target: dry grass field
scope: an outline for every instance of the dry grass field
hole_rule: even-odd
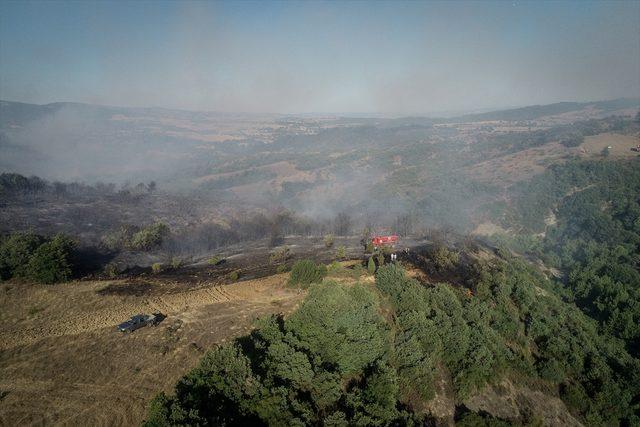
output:
[[[640,144],[640,137],[637,135],[625,135],[610,133],[606,133],[597,135],[585,137],[585,142],[580,147],[580,154],[584,157],[598,156],[601,154],[602,150],[610,146],[610,156],[618,158],[631,157],[637,157],[640,153],[630,150]]]
[[[205,350],[247,332],[256,318],[267,314],[291,312],[305,295],[286,287],[287,274],[278,275],[222,286],[201,286],[196,289],[179,289],[174,285],[156,281],[150,286],[139,287],[140,292],[113,292],[114,289],[137,286],[125,281],[72,282],[53,286],[21,284],[1,284],[0,292],[0,425],[138,425],[144,418],[148,402],[161,388],[169,392],[177,379],[195,365]],[[160,311],[168,317],[157,326],[144,328],[127,335],[118,332],[115,326],[132,315]],[[112,292],[103,292],[108,287]]]

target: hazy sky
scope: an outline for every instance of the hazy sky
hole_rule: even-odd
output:
[[[441,111],[478,109],[572,100],[594,100],[640,95],[640,2],[520,2],[310,2],[122,2],[11,2],[0,0],[0,98],[33,103],[72,101],[128,106],[154,106],[199,110],[262,112],[360,112],[422,114]]]

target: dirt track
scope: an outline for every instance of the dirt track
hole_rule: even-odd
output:
[[[170,391],[176,380],[196,363],[205,350],[249,330],[255,318],[269,313],[290,312],[303,299],[303,294],[285,287],[286,275],[277,275],[224,286],[206,286],[180,292],[164,292],[165,284],[156,281],[141,295],[104,295],[99,292],[108,286],[127,286],[126,282],[76,282],[53,286],[5,284],[0,285],[0,320],[3,326],[0,331],[0,425],[138,425],[144,417],[148,400],[160,390]],[[125,336],[115,330],[115,325],[133,314],[160,310],[168,316],[159,326],[142,329]]]

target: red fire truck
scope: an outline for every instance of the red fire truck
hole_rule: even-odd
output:
[[[375,250],[382,247],[389,247],[394,248],[398,241],[398,235],[376,235],[371,238],[371,242]]]

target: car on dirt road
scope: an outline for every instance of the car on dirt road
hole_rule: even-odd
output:
[[[118,330],[122,332],[132,332],[136,330],[145,326],[154,326],[161,322],[165,317],[160,313],[155,313],[150,315],[140,314],[133,316],[129,319],[122,323],[117,326]]]

